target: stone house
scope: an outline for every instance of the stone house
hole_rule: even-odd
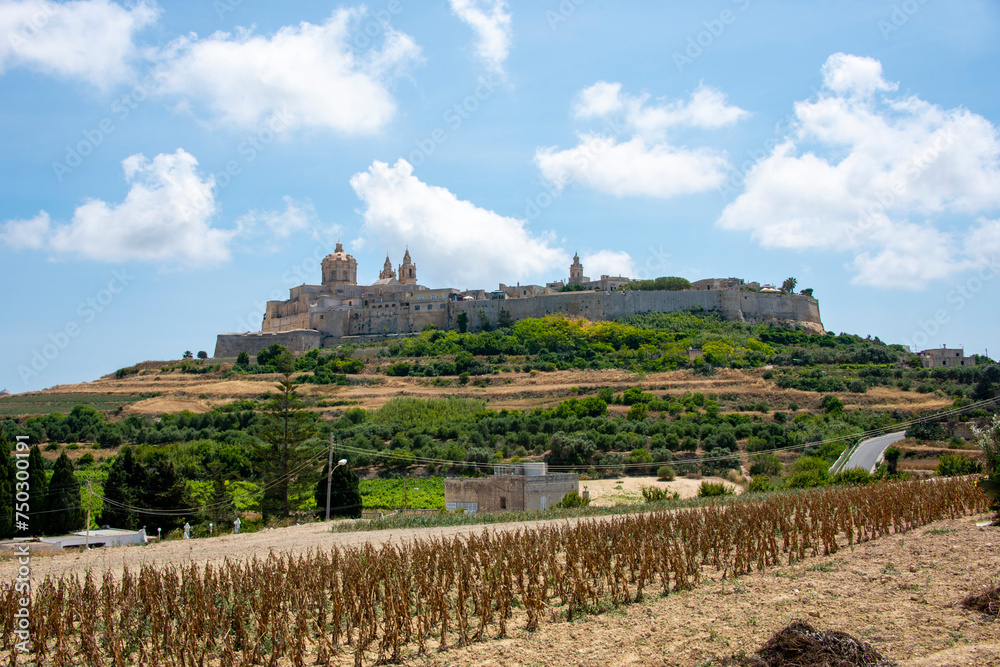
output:
[[[493,476],[485,478],[446,478],[445,483],[445,507],[451,511],[462,509],[467,513],[537,510],[547,509],[559,503],[567,493],[579,490],[579,476],[575,473],[548,473],[546,463],[496,464]]]

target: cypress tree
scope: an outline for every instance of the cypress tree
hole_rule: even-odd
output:
[[[10,445],[4,434],[0,431],[0,539],[6,539],[14,536],[14,503],[15,499],[14,474],[15,470],[10,453]]]
[[[186,482],[176,470],[173,462],[162,452],[154,452],[145,457],[146,487],[140,495],[140,506],[154,510],[179,510],[188,509],[192,506],[188,498]],[[166,532],[185,524],[186,516],[156,516],[155,520]]]
[[[104,488],[104,496],[112,503],[105,503],[100,518],[100,524],[118,528],[136,530],[142,525],[142,520],[136,512],[119,507],[114,503],[131,506],[142,506],[142,495],[147,486],[145,469],[136,459],[131,446],[125,446],[114,458]]]
[[[47,501],[45,505],[47,534],[63,534],[82,529],[85,523],[85,514],[82,503],[80,485],[74,473],[74,467],[64,451],[57,460],[54,467],[53,474],[47,490]]]
[[[45,532],[48,515],[44,513],[48,486],[44,459],[37,444],[32,446],[29,452],[28,465],[29,480],[30,506],[31,514],[29,518],[29,535],[40,536]]]
[[[337,516],[342,517],[359,518],[362,513],[362,499],[359,488],[359,478],[348,466],[335,466],[331,479],[330,510],[331,517]],[[327,486],[327,473],[329,466],[325,463],[322,474],[316,485],[314,495],[317,506],[317,514],[320,519],[325,519]]]

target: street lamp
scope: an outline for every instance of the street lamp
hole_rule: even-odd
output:
[[[340,459],[336,466],[330,467],[328,465],[327,488],[325,521],[330,521],[331,498],[332,476],[332,471],[339,467],[347,464],[347,459]],[[330,463],[332,463],[332,449],[331,452],[331,456]]]

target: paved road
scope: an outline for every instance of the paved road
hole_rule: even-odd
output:
[[[882,454],[889,446],[905,437],[905,432],[897,432],[880,436],[863,441],[845,464],[842,469],[859,468],[866,469],[870,473],[874,471],[877,462]]]

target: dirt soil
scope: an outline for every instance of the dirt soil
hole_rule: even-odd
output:
[[[642,603],[569,622],[545,623],[534,634],[515,628],[507,638],[407,658],[406,665],[553,665],[601,667],[643,665],[694,667],[742,651],[749,655],[794,618],[806,619],[819,630],[841,630],[872,644],[878,651],[908,667],[946,667],[962,665],[1000,665],[1000,622],[958,604],[970,593],[979,591],[985,581],[1000,574],[1000,528],[977,528],[986,515],[938,522],[912,532],[841,550],[838,554],[814,558],[725,581],[711,580],[690,591],[646,598]],[[32,562],[33,577],[120,569],[124,565],[200,562],[265,555],[271,548],[297,553],[334,544],[353,545],[461,534],[484,529],[479,527],[402,530],[371,533],[328,533],[324,524],[311,524],[250,534],[109,549],[35,557]],[[12,578],[16,564],[8,560],[0,561],[0,577]],[[507,530],[525,524],[498,525],[488,530]]]
[[[701,479],[691,479],[680,477],[671,482],[660,481],[654,476],[645,477],[623,477],[615,479],[580,481],[581,492],[589,490],[592,506],[612,506],[642,501],[642,487],[655,487],[677,492],[681,499],[696,497],[702,482],[722,483],[737,494],[742,492],[742,487],[718,477],[705,477]]]

